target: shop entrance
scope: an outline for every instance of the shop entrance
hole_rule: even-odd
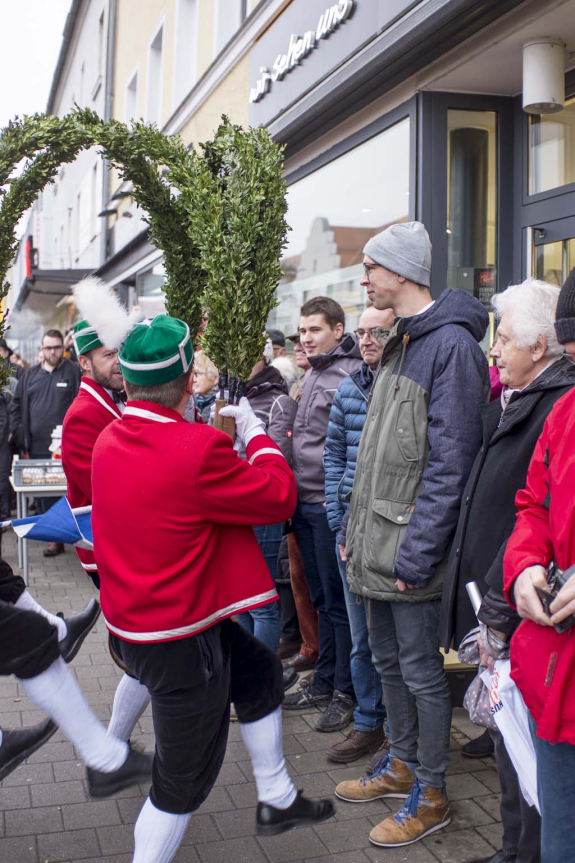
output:
[[[532,228],[532,272],[535,277],[559,286],[562,286],[568,274],[575,265],[575,217],[569,217],[537,225]]]

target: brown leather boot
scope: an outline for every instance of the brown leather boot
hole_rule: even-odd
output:
[[[414,778],[408,766],[402,761],[388,754],[372,777],[368,777],[357,780],[342,781],[335,789],[335,793],[338,798],[350,802],[364,802],[387,797],[402,798],[407,798],[412,790]]]
[[[403,806],[395,816],[389,817],[372,829],[369,838],[373,844],[383,847],[397,847],[411,844],[427,836],[448,825],[451,821],[448,803],[445,793],[439,789],[428,786],[421,786],[416,778],[411,793]]]
[[[382,744],[384,737],[384,729],[381,727],[371,731],[362,731],[354,728],[348,733],[343,741],[339,742],[330,748],[326,753],[328,760],[339,763],[349,763],[358,759],[362,756],[373,751]]]

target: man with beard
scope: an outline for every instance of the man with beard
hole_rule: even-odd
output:
[[[57,330],[48,330],[42,340],[43,361],[27,371],[20,379],[10,407],[12,432],[20,454],[35,459],[47,459],[51,457],[50,449],[52,430],[61,424],[67,411],[78,391],[81,374],[77,364],[63,357],[64,348],[62,333]],[[57,501],[58,497],[36,498],[36,509],[39,514],[44,513]],[[48,543],[43,555],[49,557],[62,553],[65,547],[60,543]]]

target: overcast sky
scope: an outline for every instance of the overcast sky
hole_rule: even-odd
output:
[[[16,115],[28,114],[45,111],[55,67],[60,49],[66,16],[72,0],[27,0],[21,3],[10,0],[0,0],[0,8],[2,19],[2,43],[0,53],[0,129]]]

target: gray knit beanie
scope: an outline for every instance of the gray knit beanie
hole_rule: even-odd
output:
[[[374,261],[392,272],[418,284],[429,288],[430,284],[431,256],[431,244],[428,233],[422,223],[416,221],[391,225],[385,230],[370,239],[362,252]]]
[[[575,340],[575,267],[568,276],[561,290],[557,306],[555,327],[558,341],[561,345]]]

